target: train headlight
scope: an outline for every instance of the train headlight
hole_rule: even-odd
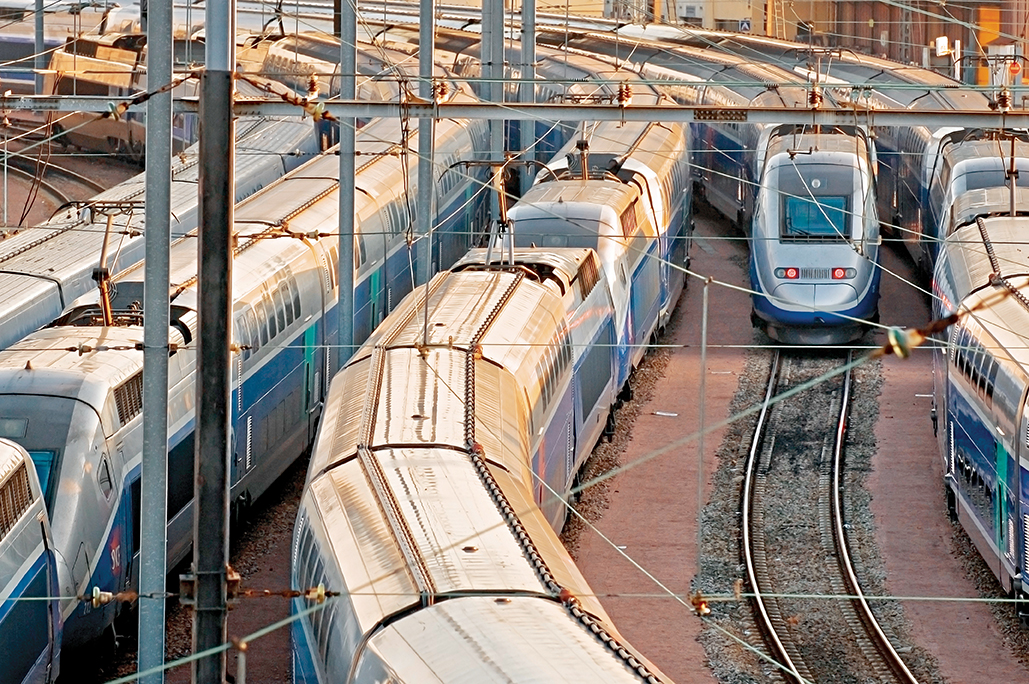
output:
[[[798,279],[800,276],[800,272],[799,268],[793,267],[787,267],[783,268],[775,268],[774,273],[775,277],[787,279]]]
[[[831,275],[834,280],[852,279],[856,277],[857,273],[855,268],[849,268],[837,267],[832,269]]]

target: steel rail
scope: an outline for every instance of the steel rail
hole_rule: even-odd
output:
[[[844,511],[842,498],[843,484],[842,480],[844,449],[853,373],[849,369],[845,376],[835,438],[832,465],[832,491],[831,500],[834,538],[839,565],[847,593],[852,596],[851,605],[884,662],[893,673],[897,680],[906,684],[918,684],[918,680],[912,674],[875,618],[861,588],[849,550],[844,519]],[[849,366],[853,355],[851,351],[846,359]]]
[[[791,644],[780,639],[777,624],[784,623],[775,600],[770,601],[762,594],[767,574],[765,559],[764,537],[761,533],[763,522],[759,506],[763,488],[763,477],[760,473],[760,457],[769,415],[779,378],[782,359],[781,351],[775,350],[773,354],[763,405],[759,413],[745,467],[742,501],[742,546],[748,581],[751,588],[758,626],[772,650],[772,657],[795,681],[812,682],[797,652]]]

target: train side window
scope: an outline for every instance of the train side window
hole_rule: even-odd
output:
[[[105,498],[109,500],[114,487],[107,456],[103,455],[100,461],[97,472],[97,481],[101,491]]]
[[[268,332],[268,336],[269,340],[273,340],[278,333],[276,325],[275,309],[269,293],[265,292],[261,301],[265,310]]]
[[[249,326],[246,320],[245,314],[241,313],[235,320],[236,324],[236,334],[239,344],[243,347],[242,351],[244,360],[248,359],[250,355],[250,349],[253,345]]]
[[[254,309],[256,313],[258,321],[258,328],[262,345],[267,345],[269,341],[267,313],[263,304],[263,300],[259,300],[254,303]]]
[[[333,273],[338,273],[338,251],[336,246],[330,246],[328,251]]]
[[[292,319],[291,315],[287,321],[286,304],[288,300],[285,296],[282,283],[279,286],[272,290],[273,299],[277,317],[278,329],[283,332]]]
[[[294,314],[294,318],[301,318],[302,312],[301,300],[299,286],[294,276],[291,273],[289,280],[289,286],[291,291]]]
[[[252,349],[248,352],[247,357],[252,353],[256,352],[260,348],[261,344],[258,332],[258,323],[257,318],[252,308],[248,308],[244,313],[244,317],[247,323],[247,326],[249,330],[249,338]]]

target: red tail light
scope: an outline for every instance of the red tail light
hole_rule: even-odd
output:
[[[798,279],[800,276],[800,270],[796,267],[786,267],[784,268],[775,268],[774,274],[777,278],[794,279]]]
[[[851,268],[836,267],[832,269],[832,279],[836,280],[851,279],[856,277],[856,269]]]

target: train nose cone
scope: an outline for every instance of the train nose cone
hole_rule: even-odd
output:
[[[857,297],[857,292],[852,285],[840,283],[820,284],[814,286],[814,307],[819,310],[838,311],[851,308],[856,305]]]
[[[791,283],[779,284],[774,290],[772,294],[776,301],[773,302],[776,307],[793,306],[806,310],[810,310],[814,306],[815,298],[815,286],[810,284]]]

